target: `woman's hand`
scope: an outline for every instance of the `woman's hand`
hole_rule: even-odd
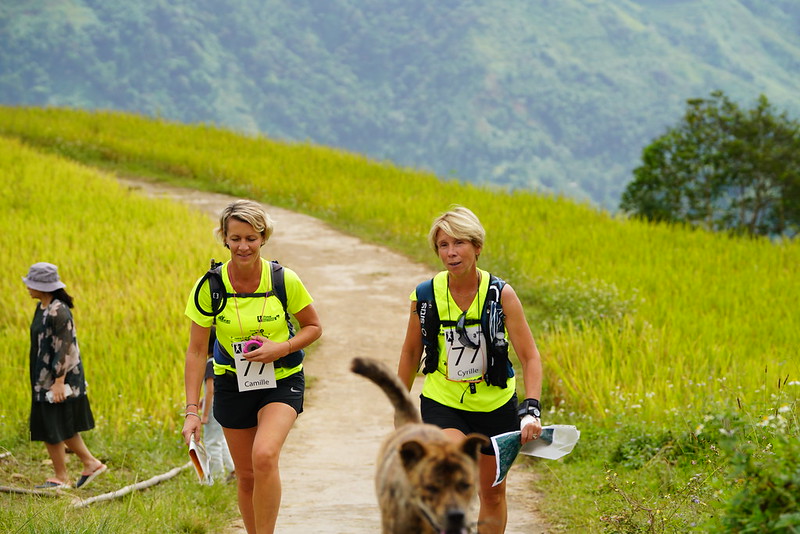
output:
[[[189,445],[192,434],[195,436],[195,440],[199,440],[200,438],[201,421],[199,415],[195,414],[193,416],[193,412],[187,412],[182,430],[182,434],[187,445]]]
[[[59,403],[63,402],[66,398],[65,391],[65,385],[63,381],[55,381],[51,387],[50,390],[52,394],[52,403]]]
[[[525,415],[520,422],[521,430],[521,441],[523,445],[528,442],[539,438],[542,431],[542,427],[540,419],[529,415]]]
[[[280,358],[289,354],[290,345],[286,341],[278,343],[274,342],[263,336],[254,335],[250,339],[259,341],[262,343],[261,347],[243,354],[244,358],[251,362],[264,363],[268,363],[273,362]]]

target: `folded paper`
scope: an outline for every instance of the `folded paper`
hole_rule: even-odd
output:
[[[550,425],[542,428],[542,433],[539,438],[522,445],[520,431],[514,431],[491,437],[496,459],[496,476],[493,486],[500,484],[505,478],[515,459],[520,453],[531,456],[548,459],[559,459],[572,451],[580,436],[580,431],[573,425]]]

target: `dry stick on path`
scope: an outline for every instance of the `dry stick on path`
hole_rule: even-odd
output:
[[[153,477],[147,480],[133,484],[112,492],[99,495],[86,499],[79,499],[74,502],[72,508],[81,508],[87,506],[96,502],[105,501],[121,497],[134,491],[143,489],[152,486],[177,475],[179,472],[192,466],[192,462],[188,462],[184,465],[173,469],[165,473]]]
[[[95,496],[88,499],[76,499],[71,506],[74,508],[79,508],[87,506],[96,502],[105,501],[121,497],[134,491],[144,489],[159,483],[175,476],[183,470],[192,466],[192,462],[187,462],[187,464],[173,469],[165,473],[153,477],[147,480],[127,486],[115,491]],[[6,486],[0,486],[0,492],[37,495],[49,497],[74,496],[60,489],[50,490],[35,490]]]

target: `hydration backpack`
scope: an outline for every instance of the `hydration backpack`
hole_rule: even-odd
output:
[[[515,375],[508,356],[508,343],[505,338],[504,315],[501,302],[501,292],[506,282],[491,274],[488,290],[481,314],[481,331],[484,341],[487,345],[487,370],[484,378],[489,385],[505,388],[507,384],[507,379]],[[433,373],[438,368],[439,352],[438,339],[441,325],[454,327],[457,321],[442,321],[439,316],[433,289],[433,278],[419,284],[416,289],[417,303],[416,307],[420,322],[425,353],[423,365],[423,374]],[[478,321],[471,320],[466,323],[476,324]]]
[[[217,262],[212,258],[210,268],[197,285],[194,297],[195,306],[201,314],[211,317],[215,317],[225,308],[228,298],[234,297],[243,298],[254,298],[274,296],[278,297],[283,307],[285,313],[287,313],[287,297],[285,288],[283,267],[278,262],[273,260],[269,262],[272,270],[272,290],[268,292],[252,293],[232,293],[226,291],[221,272],[223,262]],[[200,289],[207,280],[212,302],[210,311],[202,309],[199,302]]]
[[[224,284],[221,271],[224,262],[217,262],[212,258],[210,268],[197,285],[194,296],[194,302],[198,311],[205,316],[212,317],[219,315],[226,306],[228,298],[265,298],[275,295],[281,303],[283,308],[290,339],[295,335],[294,325],[291,321],[288,309],[288,301],[285,284],[283,266],[274,260],[270,261],[271,270],[272,290],[268,292],[246,293],[236,293],[228,292]],[[304,357],[304,351],[300,349],[275,361],[276,367],[294,367],[300,364]],[[207,281],[211,298],[211,310],[205,310],[200,306],[199,299],[201,288]],[[221,345],[217,341],[216,345],[225,356],[230,357]]]

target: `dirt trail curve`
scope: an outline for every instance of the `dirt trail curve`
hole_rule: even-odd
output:
[[[276,223],[275,232],[264,250],[265,257],[278,260],[298,272],[313,297],[322,322],[324,332],[306,363],[306,374],[317,379],[307,392],[304,411],[290,434],[281,458],[283,493],[277,528],[278,533],[363,534],[380,532],[379,513],[373,485],[375,458],[381,441],[392,429],[392,409],[387,398],[374,384],[348,370],[354,356],[378,358],[395,368],[407,320],[407,296],[415,284],[433,274],[429,269],[389,250],[337,232],[317,219],[271,206],[265,206]],[[534,534],[548,531],[535,509],[541,497],[530,490],[535,475],[523,465],[515,464],[509,476],[509,534]],[[215,218],[232,197],[131,180],[122,180],[126,185],[152,196],[167,197],[187,203]],[[240,523],[230,526],[229,533],[245,533]],[[413,392],[416,398],[421,387],[419,378]]]

